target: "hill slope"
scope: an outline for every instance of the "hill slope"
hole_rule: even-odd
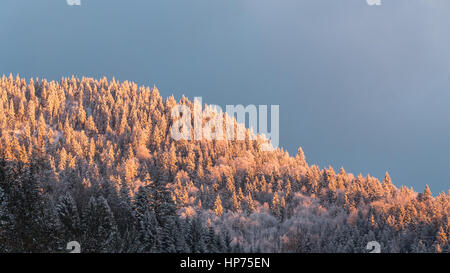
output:
[[[280,149],[268,152],[261,150],[262,139],[237,141],[175,141],[169,136],[172,123],[171,109],[178,103],[193,107],[191,102],[183,97],[179,103],[172,97],[163,100],[156,88],[140,87],[133,83],[90,79],[63,78],[59,83],[2,76],[0,84],[0,252],[63,252],[68,241],[79,241],[83,252],[296,252],[365,252],[367,242],[379,241],[383,252],[449,252],[450,197],[443,193],[434,198],[429,188],[419,194],[406,187],[396,188],[387,174],[382,182],[372,177],[355,176],[342,169],[336,173],[331,167],[323,170],[307,164],[301,148],[295,158]]]

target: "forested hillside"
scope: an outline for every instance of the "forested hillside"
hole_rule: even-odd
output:
[[[382,252],[450,252],[450,196],[444,193],[433,196],[428,186],[421,194],[410,188],[394,186],[387,172],[382,181],[370,176],[355,175],[331,168],[321,169],[314,165],[308,165],[300,147],[295,158],[281,149],[270,151],[261,150],[261,139],[241,141],[173,140],[169,133],[172,124],[171,109],[178,103],[192,107],[192,103],[184,97],[178,102],[172,97],[162,98],[156,88],[140,87],[133,83],[91,79],[64,78],[59,83],[2,76],[0,83],[0,252],[65,252],[68,241],[79,241],[82,252],[366,252],[366,243],[378,240]]]

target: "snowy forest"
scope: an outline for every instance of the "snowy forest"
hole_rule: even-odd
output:
[[[395,186],[387,172],[382,181],[372,176],[354,175],[345,171],[309,165],[301,148],[294,157],[282,149],[267,151],[261,150],[262,138],[251,140],[247,130],[245,140],[174,140],[169,133],[174,120],[170,113],[174,105],[181,104],[192,108],[193,103],[183,96],[178,102],[173,96],[163,99],[156,87],[150,88],[126,81],[85,78],[63,78],[59,82],[36,79],[29,80],[9,75],[0,79],[0,252],[67,252],[66,245],[71,241],[80,242],[81,252],[208,253],[262,252],[266,253],[341,252],[350,253],[367,252],[366,246],[369,241],[379,241],[382,252],[421,253],[450,252],[450,193],[433,194],[428,186],[421,192],[415,192],[412,188]]]

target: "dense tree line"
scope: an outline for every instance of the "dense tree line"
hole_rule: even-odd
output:
[[[248,131],[243,141],[210,140],[174,141],[169,134],[174,120],[170,110],[178,103],[195,110],[192,103],[184,97],[177,101],[172,97],[163,100],[156,88],[140,87],[133,83],[91,79],[63,78],[59,83],[35,79],[29,80],[3,76],[0,82],[0,252],[65,252],[67,241],[79,241],[83,252],[364,252],[368,241],[379,241],[383,252],[449,252],[450,215],[450,195],[443,193],[433,196],[428,186],[421,194],[411,188],[394,186],[387,172],[382,182],[375,177],[349,174],[342,168],[337,172],[332,168],[321,169],[314,165],[308,166],[301,147],[294,158],[284,150],[262,151],[263,138],[252,140]]]

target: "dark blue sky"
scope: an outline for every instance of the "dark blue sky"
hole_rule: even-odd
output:
[[[365,0],[214,0],[83,0],[80,7],[69,7],[64,0],[2,0],[0,6],[0,74],[18,73],[23,77],[37,77],[58,80],[63,76],[115,77],[120,80],[130,80],[142,85],[157,85],[163,95],[202,96],[204,102],[223,106],[227,104],[280,104],[280,145],[293,154],[302,146],[310,163],[323,166],[345,167],[347,171],[372,175],[381,178],[388,169],[395,184],[411,186],[421,192],[427,183],[435,194],[449,189],[450,119],[450,2],[446,0],[382,0],[382,6],[368,6]]]

